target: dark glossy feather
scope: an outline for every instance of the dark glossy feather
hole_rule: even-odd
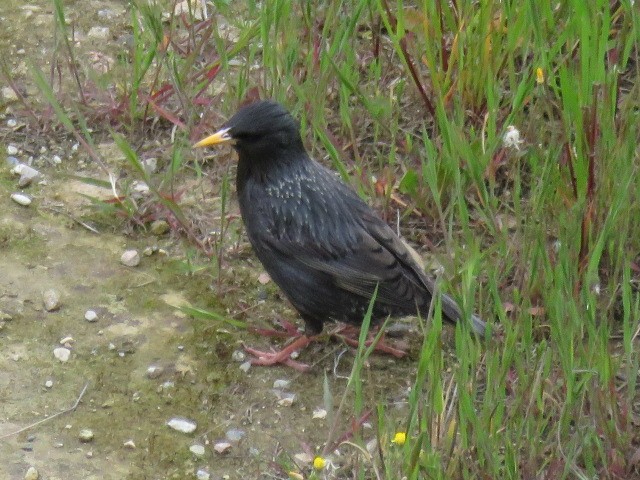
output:
[[[239,154],[237,189],[241,212],[250,242],[262,264],[304,319],[308,330],[319,332],[325,321],[339,321],[360,325],[377,284],[378,292],[374,308],[373,321],[379,321],[391,316],[428,313],[434,284],[414,258],[411,250],[384,221],[332,172],[310,158],[304,149],[296,122],[282,106],[273,102],[258,102],[241,110],[225,124]],[[442,295],[443,316],[452,323],[461,319],[461,310],[450,297]],[[485,325],[475,314],[471,320],[473,328],[482,335]]]

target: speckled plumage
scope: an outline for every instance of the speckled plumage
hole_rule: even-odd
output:
[[[340,321],[352,324],[361,324],[376,285],[378,289],[372,320],[376,322],[391,316],[426,314],[430,305],[434,282],[414,259],[409,248],[394,232],[354,191],[338,179],[335,174],[309,157],[304,148],[297,123],[281,105],[271,101],[261,101],[240,109],[223,127],[222,131],[238,152],[237,191],[241,212],[250,242],[263,266],[301,315],[310,334],[320,332],[325,321]],[[453,323],[461,318],[461,310],[450,297],[442,295],[443,316]],[[482,335],[485,324],[474,314],[470,321],[474,329]]]

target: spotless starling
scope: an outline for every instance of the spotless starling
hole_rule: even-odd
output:
[[[259,101],[239,110],[219,131],[195,144],[198,148],[230,142],[239,155],[236,185],[241,214],[249,240],[258,258],[275,283],[280,287],[305,322],[306,334],[318,334],[328,320],[360,325],[377,286],[377,291],[371,319],[374,324],[390,316],[427,315],[435,287],[435,281],[427,275],[417,260],[417,254],[349,187],[327,168],[310,158],[303,145],[298,124],[284,107],[273,101]],[[450,322],[468,321],[475,332],[482,336],[486,325],[476,314],[465,320],[459,307],[453,299],[443,293],[441,300],[443,317]],[[309,340],[305,334],[286,349],[276,353],[257,352],[256,364],[288,363],[291,352],[308,344]]]

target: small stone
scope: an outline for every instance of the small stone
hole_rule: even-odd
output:
[[[233,361],[240,362],[244,362],[246,359],[246,355],[243,351],[239,350],[235,350],[232,354],[231,358],[232,358]]]
[[[178,17],[184,15],[188,17],[192,14],[194,20],[202,21],[205,18],[202,4],[199,2],[195,2],[192,0],[184,0],[180,2],[175,4],[174,9],[174,16]]]
[[[87,451],[89,452],[86,452],[85,456],[87,457],[85,458],[93,458],[93,452],[91,451]]]
[[[19,151],[17,147],[13,145],[8,145],[6,150],[8,155],[13,156],[17,155]]]
[[[314,456],[309,453],[303,452],[294,455],[294,459],[295,459],[297,463],[304,465],[308,465],[312,463],[314,459]]]
[[[100,40],[108,40],[110,33],[110,29],[107,27],[95,26],[91,27],[87,34],[87,38],[88,37]]]
[[[152,174],[156,172],[157,168],[157,158],[152,157],[141,161],[145,170],[148,174]]]
[[[196,476],[197,480],[210,480],[210,473],[206,470],[202,469],[198,469],[196,473]]]
[[[53,353],[54,353],[55,358],[62,362],[66,362],[70,359],[71,351],[67,348],[63,347],[59,347],[54,349]]]
[[[135,442],[131,439],[129,439],[123,443],[123,447],[127,448],[128,449],[132,449],[132,450],[136,448]]]
[[[37,170],[27,165],[19,163],[12,168],[11,173],[21,176],[18,182],[18,187],[22,188],[26,187],[41,176],[41,173]]]
[[[25,194],[21,193],[12,193],[10,197],[13,201],[23,206],[29,206],[32,202],[32,201],[31,197]]]
[[[81,429],[79,433],[79,440],[84,443],[86,443],[91,442],[94,438],[94,434],[92,430],[90,429]]]
[[[48,380],[44,382],[46,383],[44,384],[47,389],[49,389],[53,387],[53,382],[52,380]]]
[[[280,406],[288,407],[292,405],[293,405],[296,399],[296,395],[293,393],[281,392],[277,393],[279,399],[277,403]]]
[[[204,456],[205,452],[205,447],[202,445],[198,444],[194,444],[189,447],[189,450],[195,455],[200,457]]]
[[[86,321],[91,322],[96,322],[98,318],[98,317],[97,313],[93,310],[87,310],[85,313],[84,317]]]
[[[60,308],[60,297],[57,291],[53,289],[49,289],[43,293],[43,301],[45,310],[49,312],[57,310]]]
[[[219,442],[215,444],[214,445],[214,449],[217,453],[221,454],[225,454],[226,453],[231,449],[232,445],[228,442]]]
[[[240,441],[245,435],[245,431],[238,429],[229,429],[225,434],[226,438],[231,442],[235,443]]]
[[[8,156],[6,159],[6,165],[12,169],[21,162],[15,157],[13,156]]]
[[[68,336],[61,338],[59,342],[62,345],[68,348],[71,347],[72,344],[76,342],[75,341],[72,336]]]
[[[278,379],[274,381],[273,388],[278,389],[283,389],[287,388],[290,384],[290,381],[285,379]]]
[[[183,433],[192,433],[196,430],[197,426],[196,422],[192,420],[182,417],[174,417],[167,422],[168,426],[173,429],[179,431]]]
[[[252,364],[251,361],[247,361],[243,363],[239,366],[240,370],[244,372],[244,373],[248,373],[248,372],[250,369]]]
[[[38,470],[34,467],[30,466],[27,471],[24,477],[24,480],[36,480],[40,479]]]
[[[17,120],[12,118],[7,120],[7,125],[9,128],[13,128],[17,126]]]
[[[155,220],[151,225],[150,229],[153,234],[157,236],[159,236],[163,235],[168,232],[169,232],[170,228],[169,224],[164,220]]]
[[[139,181],[136,181],[132,182],[132,188],[134,192],[143,195],[145,195],[149,193],[149,187],[145,182]]]
[[[126,250],[122,255],[120,260],[123,265],[131,267],[135,267],[139,265],[140,261],[140,256],[137,250],[132,249],[130,250]]]
[[[312,415],[312,419],[325,419],[327,415],[327,411],[325,409],[321,408],[318,408],[314,410]]]
[[[147,377],[150,379],[154,379],[159,377],[163,373],[163,369],[161,366],[153,365],[152,365],[147,368]]]
[[[2,95],[2,96],[7,102],[11,102],[19,100],[17,95],[13,89],[9,87],[3,87],[0,91]]]
[[[258,280],[260,284],[264,285],[268,283],[271,279],[268,273],[264,272],[258,276]]]

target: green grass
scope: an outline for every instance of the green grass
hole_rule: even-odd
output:
[[[146,179],[157,199],[186,225],[188,213],[163,194],[185,170],[191,141],[217,126],[247,96],[273,97],[287,105],[299,120],[313,156],[332,165],[348,182],[392,220],[399,208],[407,236],[418,242],[427,237],[437,246],[447,267],[449,291],[456,291],[466,311],[478,311],[499,327],[500,335],[481,344],[456,330],[452,358],[443,350],[439,313],[428,319],[408,401],[407,417],[399,419],[376,399],[364,398],[360,373],[366,353],[360,350],[349,385],[355,400],[339,409],[344,418],[359,418],[369,401],[379,438],[379,455],[367,455],[361,436],[352,437],[353,455],[362,457],[354,478],[502,478],[629,478],[640,474],[633,456],[638,448],[638,332],[640,321],[637,254],[640,250],[638,151],[640,15],[629,1],[509,2],[425,2],[418,6],[383,0],[310,2],[275,0],[240,4],[216,1],[213,19],[203,24],[175,17],[162,24],[158,7],[131,7],[134,46],[130,58],[118,65],[121,109],[104,125],[88,114],[92,107],[76,99],[58,99],[37,70],[34,76],[62,124],[92,149],[87,121],[94,131],[112,129],[136,176]],[[151,119],[163,122],[162,135],[175,126],[176,139],[166,171],[151,178],[143,169],[130,143],[153,134]],[[502,138],[510,124],[518,129],[523,141],[518,149],[505,146]],[[227,170],[221,173],[221,219],[225,219],[229,187]],[[403,448],[389,447],[399,421],[408,436]],[[226,243],[220,237],[213,253],[219,273]],[[55,1],[57,22],[64,25],[62,2]],[[72,69],[78,85],[90,81]],[[537,68],[545,75],[542,83],[537,82]],[[61,43],[72,59],[69,43]]]

